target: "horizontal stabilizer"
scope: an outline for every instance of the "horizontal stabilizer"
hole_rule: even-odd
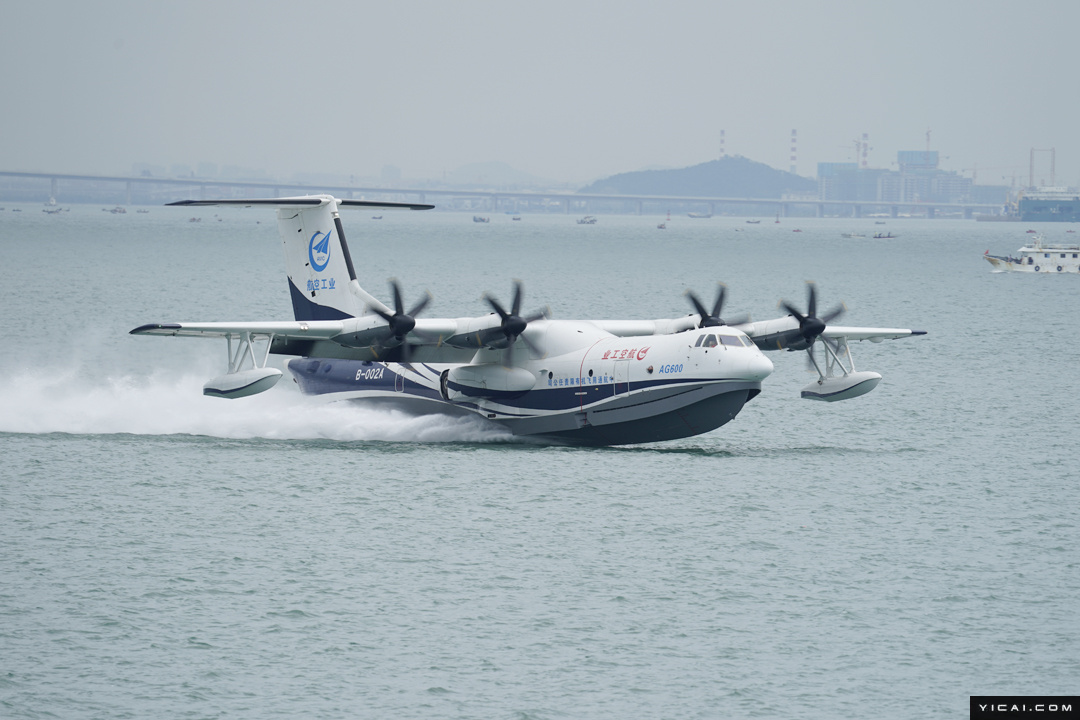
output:
[[[200,206],[237,206],[246,207],[257,206],[280,207],[294,207],[299,208],[317,206],[334,199],[329,196],[301,196],[303,197],[251,199],[185,200],[167,203],[167,206],[195,207]],[[373,208],[420,210],[434,209],[434,205],[426,204],[372,201],[343,199],[345,200],[335,200],[340,207]]]

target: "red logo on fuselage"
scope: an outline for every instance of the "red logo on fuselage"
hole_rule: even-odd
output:
[[[643,360],[645,357],[650,347],[644,347],[638,351],[637,356],[637,360]]]

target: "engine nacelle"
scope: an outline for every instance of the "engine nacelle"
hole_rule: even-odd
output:
[[[459,366],[449,370],[446,382],[446,390],[447,398],[452,401],[474,398],[488,398],[493,399],[518,397],[534,387],[536,379],[532,372],[519,367],[505,367],[493,364]]]
[[[880,381],[882,376],[876,372],[866,371],[853,372],[843,376],[827,378],[814,382],[802,389],[801,398],[831,402],[853,398],[866,394],[875,388]]]
[[[249,396],[263,392],[274,386],[282,376],[282,371],[275,368],[263,367],[227,374],[212,379],[203,385],[203,395],[232,399]]]

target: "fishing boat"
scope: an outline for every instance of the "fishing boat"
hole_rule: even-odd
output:
[[[1059,273],[1080,273],[1080,243],[1060,244],[1048,244],[1043,242],[1042,235],[1036,234],[1030,243],[1018,249],[1018,256],[1002,256],[990,255],[988,250],[984,253],[984,257],[996,271],[1004,272]]]

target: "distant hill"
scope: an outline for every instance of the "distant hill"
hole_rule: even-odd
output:
[[[577,192],[585,194],[613,194],[712,197],[779,198],[786,194],[816,193],[818,183],[814,180],[776,169],[740,156],[727,156],[720,159],[681,169],[652,170],[624,173],[597,181]]]

